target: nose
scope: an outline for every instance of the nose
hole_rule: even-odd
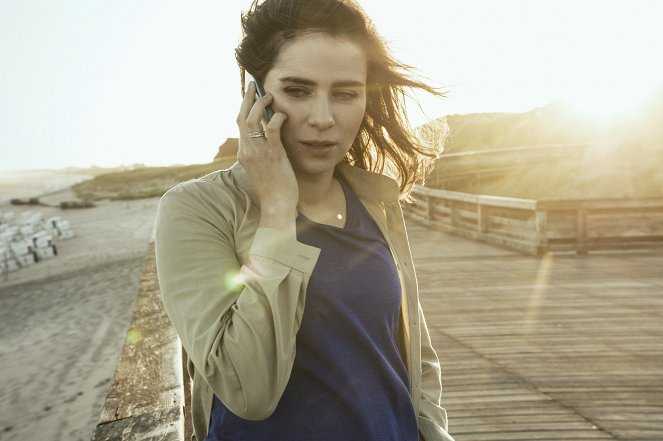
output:
[[[335,125],[335,119],[331,103],[326,97],[319,97],[318,99],[312,100],[310,110],[309,108],[308,124],[321,130],[329,128]]]

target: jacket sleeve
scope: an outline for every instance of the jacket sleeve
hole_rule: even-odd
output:
[[[302,319],[307,283],[321,250],[301,243],[279,230],[258,227],[250,249],[248,262],[240,266],[235,250],[233,230],[229,224],[210,220],[205,207],[185,192],[171,190],[162,199],[158,208],[155,232],[158,277],[164,306],[191,361],[213,391],[233,413],[245,419],[256,420],[267,418],[275,409],[289,379],[295,355],[296,334]]]
[[[442,390],[441,377],[441,369],[439,360],[435,351],[433,348],[421,305],[419,304],[418,308],[421,338],[421,368],[422,372],[421,383],[421,397],[418,420],[420,435],[425,441],[453,441],[453,439],[448,433],[448,424],[446,410],[441,407],[441,394]]]

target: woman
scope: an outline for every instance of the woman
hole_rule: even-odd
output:
[[[266,0],[243,14],[244,37],[236,52],[243,83],[245,70],[264,86],[267,95],[255,101],[255,83],[249,84],[237,118],[240,134],[238,161],[233,167],[174,187],[163,198],[159,207],[156,235],[158,273],[164,304],[189,358],[189,372],[193,379],[192,408],[195,437],[199,440],[333,440],[382,441],[449,440],[445,411],[440,406],[440,369],[419,304],[417,287],[399,201],[406,196],[435,152],[419,145],[407,129],[403,101],[404,86],[438,92],[406,75],[407,67],[393,60],[362,10],[349,0]],[[260,121],[269,105],[275,114],[264,128]],[[379,173],[388,168],[396,174],[398,182]]]

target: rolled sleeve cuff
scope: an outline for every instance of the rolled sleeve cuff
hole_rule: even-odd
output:
[[[420,436],[420,440],[429,441],[455,441],[442,426],[425,417],[420,416],[418,419]]]
[[[311,276],[311,274],[317,262],[321,250],[317,248],[299,242],[287,233],[277,229],[262,227],[257,229],[249,254],[271,259],[282,263],[296,270]]]

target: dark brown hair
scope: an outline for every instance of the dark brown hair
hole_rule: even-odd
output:
[[[441,97],[445,96],[442,92],[413,77],[411,73],[413,68],[394,59],[390,53],[386,44],[362,9],[352,0],[254,0],[249,10],[242,14],[243,39],[236,50],[236,58],[240,68],[241,84],[243,92],[246,71],[252,74],[258,82],[263,82],[267,73],[274,65],[283,45],[306,33],[319,32],[338,37],[346,38],[363,48],[368,60],[366,113],[358,133],[345,159],[349,163],[364,169],[380,173],[387,171],[394,174],[399,184],[401,196],[407,200],[415,181],[423,182],[429,167],[437,156],[439,149],[438,145],[428,145],[417,138],[411,129],[405,107],[406,90],[419,89]]]

